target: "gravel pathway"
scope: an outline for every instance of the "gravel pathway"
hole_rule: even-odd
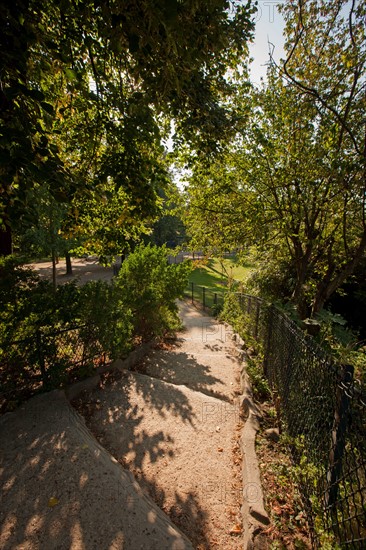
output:
[[[158,550],[166,549],[192,550],[192,545],[169,520],[167,516],[145,495],[131,474],[122,468],[117,462],[95,439],[86,427],[82,419],[70,405],[62,391],[53,391],[30,400],[15,412],[4,415],[0,420],[0,482],[1,494],[0,517],[0,549],[5,550]]]
[[[229,330],[186,303],[181,303],[180,308],[185,327],[175,340],[152,349],[134,372],[115,370],[102,376],[98,387],[81,395],[71,406],[62,390],[34,397],[17,410],[0,418],[0,548],[6,550],[128,550],[242,549],[244,539],[241,514],[242,496],[242,480],[240,446],[241,422],[239,416],[239,366]]]
[[[181,303],[180,308],[185,328],[171,344],[153,349],[137,368],[137,372],[126,371],[107,375],[98,389],[84,395],[74,404],[85,418],[87,425],[99,442],[127,469],[134,475],[142,488],[158,505],[190,540],[196,549],[238,549],[243,547],[241,512],[240,508],[242,503],[241,462],[239,443],[241,426],[238,401],[239,387],[239,366],[229,332],[225,327],[186,303]]]

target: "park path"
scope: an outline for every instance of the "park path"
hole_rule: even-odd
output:
[[[83,391],[71,406],[64,391],[58,390],[34,397],[13,412],[0,417],[0,548],[6,550],[135,550],[243,549],[241,508],[243,501],[240,444],[241,425],[238,402],[239,386],[239,366],[229,330],[190,305],[181,302],[180,309],[185,328],[174,341],[155,346],[133,371],[125,370],[122,364],[102,376],[87,380],[81,385],[95,389]]]
[[[124,370],[105,375],[99,387],[81,396],[74,404],[101,445],[115,457],[121,465],[132,473],[146,494],[150,496],[188,538],[196,549],[243,549],[242,520],[241,516],[242,494],[240,444],[241,424],[239,412],[239,364],[229,329],[190,305],[182,302],[180,312],[185,328],[174,341],[157,346],[135,367],[134,372]]]

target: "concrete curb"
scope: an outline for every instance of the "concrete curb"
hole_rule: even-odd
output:
[[[244,350],[244,342],[240,336],[234,333],[233,338],[236,345],[239,357],[242,362],[240,377],[241,394],[239,403],[241,416],[245,423],[242,432],[240,443],[243,460],[242,470],[243,484],[243,504],[242,508],[244,539],[244,550],[265,550],[268,546],[268,539],[261,533],[269,526],[270,522],[269,517],[265,509],[258,460],[255,449],[255,442],[261,416],[261,412],[254,402],[253,396],[249,379],[246,370],[247,353]]]
[[[145,357],[156,342],[155,339],[151,341],[140,345],[132,351],[131,351],[127,357],[123,359],[119,358],[108,365],[100,367],[96,370],[97,374],[81,381],[75,383],[65,389],[65,393],[67,398],[70,402],[77,398],[83,391],[90,391],[98,386],[101,380],[101,375],[106,373],[116,371],[129,370]]]

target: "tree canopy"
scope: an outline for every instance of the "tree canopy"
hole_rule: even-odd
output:
[[[366,246],[365,202],[366,198],[366,57],[365,22],[366,6],[362,1],[300,1],[283,3],[287,57],[279,67],[272,62],[268,71],[268,83],[261,89],[252,89],[251,113],[248,122],[219,161],[208,168],[197,162],[189,193],[188,219],[196,242],[224,247],[256,245],[264,262],[266,285],[271,277],[281,282],[281,292],[295,303],[302,317],[319,312],[329,298],[352,273],[365,254]],[[237,98],[239,109],[247,102],[247,96]]]
[[[219,0],[153,0],[115,1],[83,0],[79,2],[48,0],[41,2],[34,0],[5,0],[0,7],[0,45],[2,53],[0,64],[0,160],[1,194],[0,208],[2,249],[6,249],[11,228],[24,208],[29,190],[46,182],[56,200],[69,202],[74,197],[97,192],[98,185],[112,181],[116,189],[122,188],[136,216],[143,220],[155,207],[164,153],[160,138],[170,130],[170,120],[174,118],[177,134],[190,140],[196,147],[208,152],[231,130],[231,112],[226,99],[232,90],[225,77],[227,67],[240,63],[252,28],[250,2]]]

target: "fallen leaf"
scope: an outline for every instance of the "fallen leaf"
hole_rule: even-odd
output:
[[[229,533],[232,534],[241,534],[242,532],[242,526],[240,524],[236,524],[230,531]]]

